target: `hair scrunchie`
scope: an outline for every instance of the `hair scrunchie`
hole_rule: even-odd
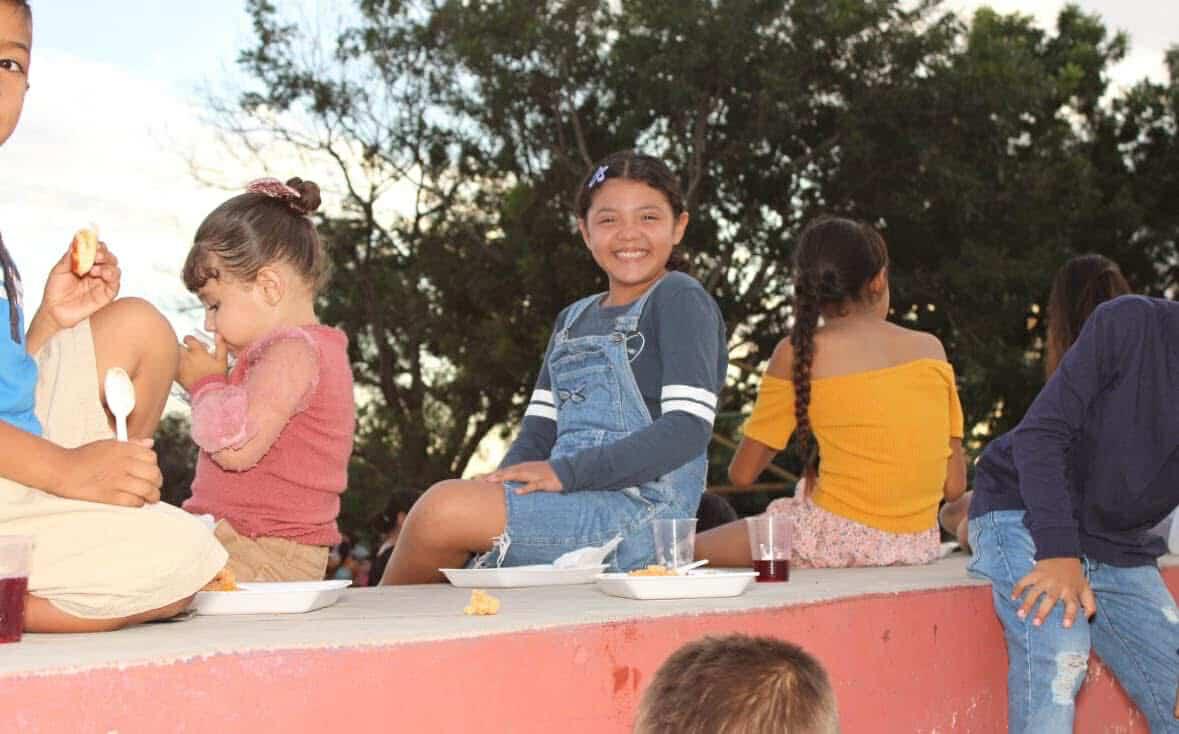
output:
[[[283,201],[294,211],[301,215],[307,215],[309,211],[302,201],[302,194],[291,186],[273,177],[266,177],[252,180],[246,187],[247,192],[261,194],[265,196]]]

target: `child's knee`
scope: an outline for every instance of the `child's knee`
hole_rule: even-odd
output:
[[[413,506],[407,518],[407,522],[412,521],[419,526],[419,531],[426,530],[441,530],[440,526],[451,516],[462,499],[460,491],[462,480],[446,480],[432,485]]]
[[[97,323],[104,327],[144,329],[147,337],[168,335],[174,340],[175,334],[166,318],[154,305],[144,299],[135,297],[126,297],[115,300],[98,311],[92,317],[92,323]]]
[[[154,361],[160,359],[178,361],[179,356],[176,334],[166,318],[155,306],[140,298],[129,297],[116,300],[91,316],[91,327],[94,333],[96,345],[111,346],[121,353],[113,356],[119,361],[149,356]]]
[[[433,485],[416,501],[407,518],[406,525],[417,542],[430,546],[455,547],[468,545],[471,534],[479,535],[483,529],[487,514],[480,503],[481,497],[474,492],[470,482],[466,480],[446,480]]]

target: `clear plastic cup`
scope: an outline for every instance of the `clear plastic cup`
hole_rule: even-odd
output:
[[[24,625],[25,605],[30,560],[33,543],[31,536],[0,536],[0,644],[20,641]]]
[[[653,527],[656,562],[671,570],[694,561],[694,547],[697,519],[692,517],[683,519],[653,519]]]
[[[780,514],[764,513],[757,516],[746,518],[748,535],[753,569],[758,572],[757,582],[784,582],[789,580],[792,534],[792,521],[790,517]]]

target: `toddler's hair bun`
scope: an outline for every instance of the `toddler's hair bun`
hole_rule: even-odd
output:
[[[291,203],[292,208],[306,215],[315,212],[321,205],[320,187],[314,182],[295,177],[288,180],[286,184],[299,193],[299,198]]]

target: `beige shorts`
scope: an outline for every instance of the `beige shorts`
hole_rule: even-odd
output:
[[[202,522],[177,508],[161,503],[136,509],[65,499],[0,478],[0,535],[26,535],[35,538],[28,590],[70,615],[91,619],[121,618],[160,608],[189,596],[201,588],[225,565],[227,554]],[[96,359],[88,320],[56,335],[36,356],[39,371],[35,405],[45,438],[67,448],[114,437],[100,401]]]
[[[328,547],[301,544],[288,539],[269,537],[250,538],[239,534],[228,521],[222,519],[216,523],[215,536],[230,555],[228,565],[238,581],[297,581],[322,580],[325,574],[329,553]]]

